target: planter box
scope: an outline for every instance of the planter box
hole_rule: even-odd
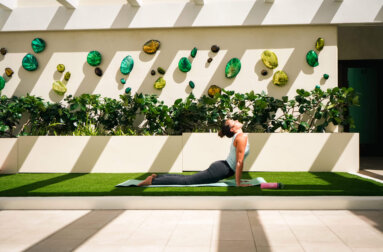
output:
[[[60,173],[89,173],[93,172],[106,173],[156,172],[182,172],[181,151],[181,136],[129,136],[129,137],[117,136],[29,136],[18,138],[17,168],[16,171],[26,173],[47,173],[51,172]],[[3,172],[14,172],[15,168],[1,164]]]
[[[250,145],[250,152],[244,163],[244,171],[299,171],[322,172],[328,171],[345,172],[354,172],[359,170],[359,133],[250,133],[248,138]],[[205,133],[185,133],[183,136],[183,171],[190,171],[204,170],[214,161],[227,158],[232,139],[217,137],[217,134]]]
[[[89,173],[93,172],[102,173],[164,172],[200,171],[206,169],[213,161],[226,159],[232,139],[218,137],[216,133],[185,133],[181,136],[49,136],[28,136],[15,139],[0,138],[0,173],[50,173]],[[355,172],[359,170],[359,133],[249,133],[250,153],[245,162],[244,171],[330,171]]]

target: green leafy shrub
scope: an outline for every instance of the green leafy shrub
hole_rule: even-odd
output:
[[[0,97],[0,137],[14,137],[18,135],[158,135],[179,135],[185,132],[216,132],[224,119],[231,118],[241,121],[245,132],[325,132],[326,127],[330,124],[355,127],[354,122],[349,113],[350,106],[359,106],[358,96],[352,88],[335,88],[324,91],[319,88],[309,91],[302,89],[296,90],[297,95],[289,100],[287,96],[277,99],[267,96],[265,92],[257,94],[253,91],[243,94],[237,93],[223,89],[221,94],[217,94],[212,98],[205,95],[197,99],[192,93],[184,99],[177,99],[172,106],[166,105],[154,95],[145,94],[121,95],[119,100],[105,97],[98,95],[84,94],[78,97],[67,96],[64,100],[68,104],[45,102],[42,98],[28,95],[24,97]],[[138,114],[143,118],[143,122],[138,126],[133,126]],[[27,120],[19,125],[24,114]],[[19,127],[19,134],[14,132]]]

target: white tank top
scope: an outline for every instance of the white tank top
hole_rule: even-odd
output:
[[[236,148],[233,144],[236,137],[238,133],[236,133],[233,137],[230,148],[230,151],[228,156],[226,160],[230,167],[235,171],[236,169],[236,162],[237,164],[236,155]],[[250,145],[248,139],[247,142],[245,150],[244,160],[245,160],[249,153]]]

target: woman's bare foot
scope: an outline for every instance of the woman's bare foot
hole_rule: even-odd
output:
[[[140,186],[151,185],[152,183],[153,176],[152,178],[152,176],[148,176],[145,180],[138,184],[138,186]]]
[[[157,177],[157,174],[153,174],[151,175],[153,179]]]

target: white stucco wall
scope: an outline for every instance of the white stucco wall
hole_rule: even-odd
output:
[[[16,7],[11,11],[0,8],[0,31],[68,30],[85,29],[103,29],[173,27],[196,27],[229,26],[267,25],[326,24],[363,23],[383,23],[383,0],[345,0],[341,1],[331,0],[276,0],[272,3],[267,3],[263,0],[205,0],[205,5],[196,5],[193,1],[185,0],[142,0],[142,7],[131,7],[126,0],[79,0],[77,9],[68,9],[53,0],[14,0]]]
[[[95,31],[1,32],[0,34],[0,46],[9,49],[5,56],[0,55],[0,72],[7,67],[11,67],[15,72],[1,93],[8,96],[14,95],[19,96],[29,93],[54,102],[63,100],[63,96],[56,95],[51,88],[54,80],[62,80],[64,76],[56,71],[57,63],[65,64],[66,70],[71,72],[72,76],[67,85],[68,90],[66,94],[79,95],[83,93],[91,93],[116,98],[123,94],[126,87],[131,87],[133,93],[138,92],[156,94],[168,104],[172,104],[176,99],[185,97],[192,91],[188,84],[191,79],[197,85],[193,92],[197,97],[207,93],[209,86],[214,84],[226,89],[244,93],[253,90],[257,93],[263,91],[277,98],[285,95],[294,96],[298,88],[312,90],[318,83],[324,88],[337,86],[337,28],[333,26],[278,26],[274,27],[241,27],[162,29],[142,29]],[[47,43],[46,50],[35,55],[39,63],[39,68],[33,72],[28,72],[21,67],[22,58],[28,53],[33,53],[30,42],[36,37],[42,37]],[[274,51],[279,58],[279,66],[264,77],[260,75],[261,69],[266,69],[261,60],[260,55],[266,49]],[[312,68],[306,62],[306,53],[314,48],[317,37],[324,37],[326,45],[319,55],[319,66]],[[93,67],[87,64],[86,57],[90,50],[99,50],[103,57],[100,67],[105,73],[101,78],[95,75]],[[119,70],[121,59],[130,54],[135,62],[133,70],[127,78],[127,85],[120,84],[120,78],[124,77]],[[234,56],[242,61],[242,69],[238,76],[233,79],[227,79],[224,74],[226,64]],[[192,61],[192,70],[185,74],[178,69],[178,62],[181,57],[190,55],[190,51],[195,46],[199,49],[197,55]],[[166,87],[161,91],[154,89],[153,84],[160,75],[150,76],[150,70],[162,67],[167,71],[164,77],[167,82]],[[161,41],[161,49],[154,55],[147,55],[142,50],[143,44],[150,39],[157,39]],[[285,71],[289,77],[289,83],[283,87],[277,87],[272,82],[272,74],[279,70]],[[213,44],[219,45],[221,49],[217,54],[211,53],[210,48]],[[325,72],[331,77],[326,81],[321,77]],[[209,64],[205,62],[210,56],[214,61]]]

